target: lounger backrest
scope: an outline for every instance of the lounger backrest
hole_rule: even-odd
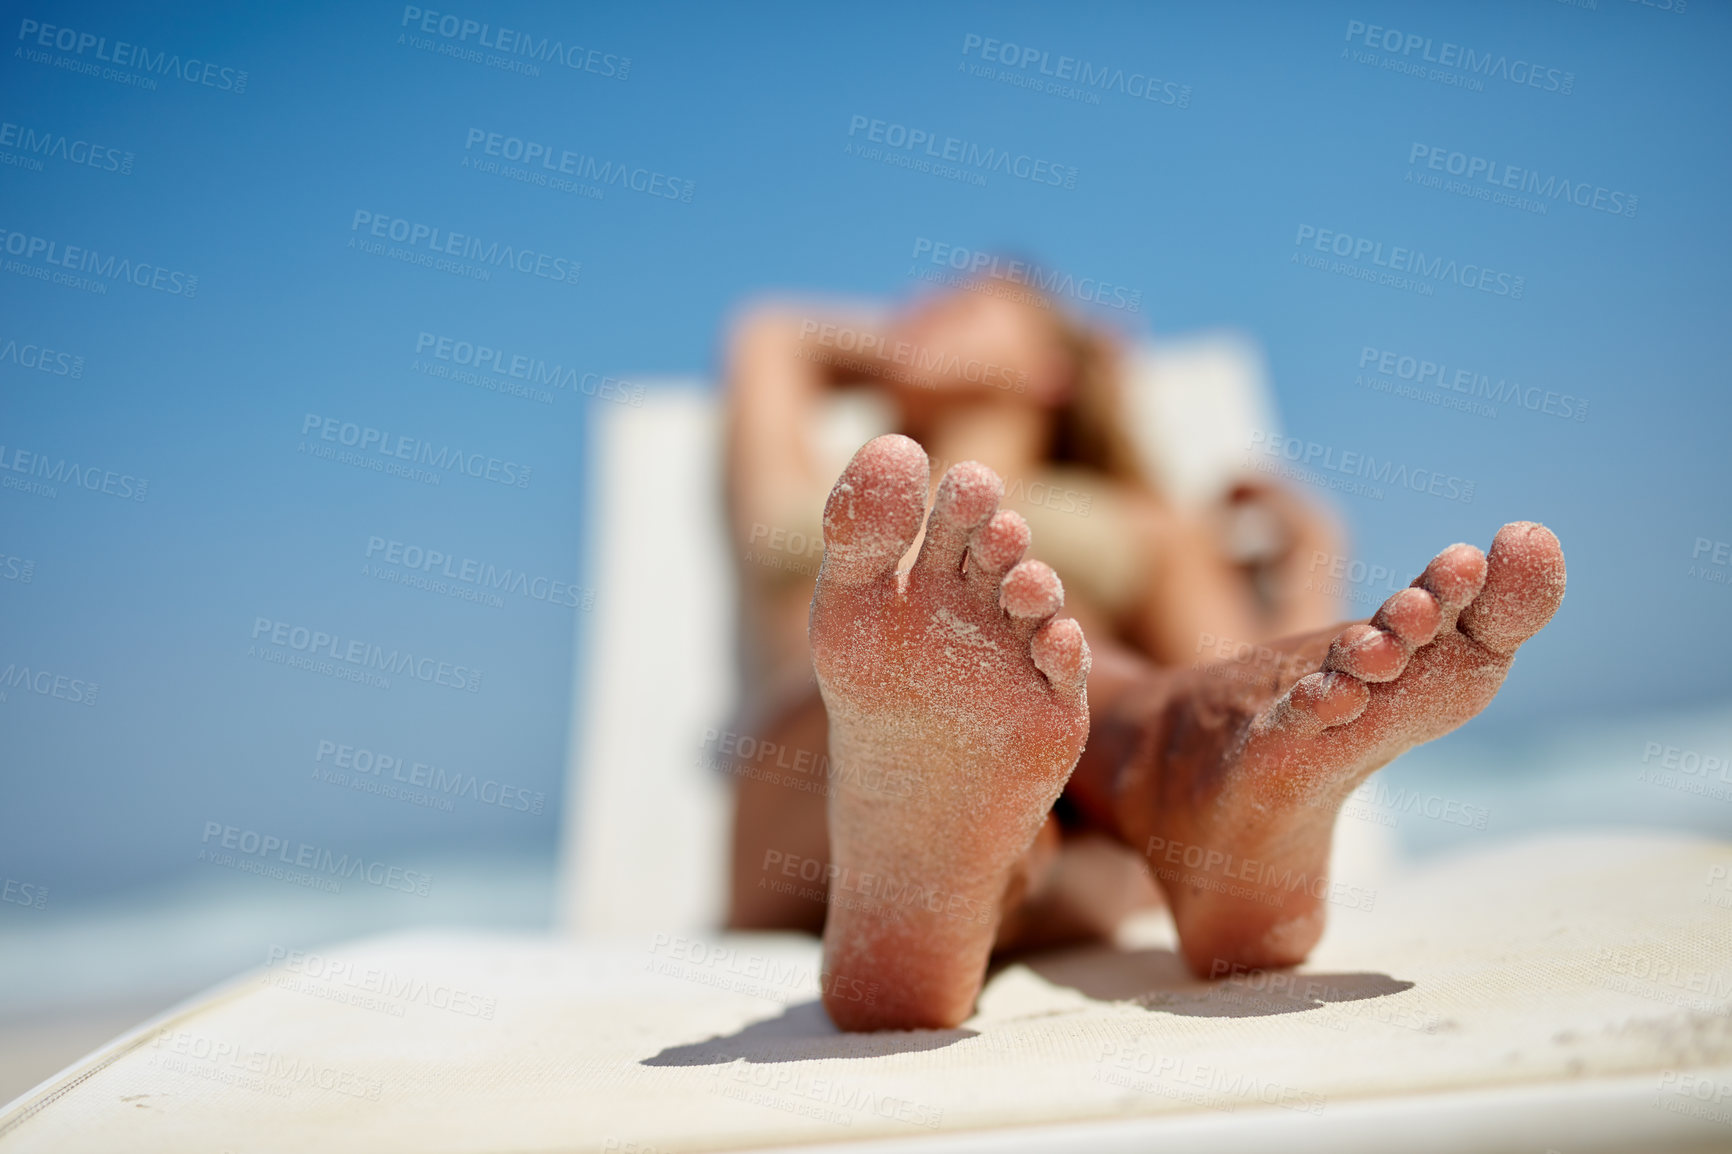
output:
[[[579,620],[561,850],[558,922],[569,932],[603,936],[708,930],[719,925],[723,911],[728,813],[726,780],[704,766],[706,736],[724,725],[735,694],[733,581],[721,504],[719,396],[699,381],[646,382],[641,407],[598,405],[590,417],[591,542],[588,587],[596,590],[595,611]],[[1259,351],[1246,339],[1222,333],[1144,346],[1133,353],[1129,401],[1135,433],[1152,477],[1177,504],[1192,505],[1214,496],[1245,463],[1255,432],[1274,433],[1276,420]],[[854,406],[830,424],[858,443],[870,434],[871,415]]]

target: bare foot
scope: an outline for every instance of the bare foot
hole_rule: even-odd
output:
[[[1086,643],[1075,621],[1053,619],[1063,601],[1058,579],[1044,563],[1020,561],[1030,542],[1026,524],[1016,512],[996,512],[1004,484],[989,468],[970,461],[951,468],[940,483],[921,550],[910,571],[898,573],[898,562],[920,532],[928,484],[928,458],[915,441],[891,434],[861,448],[831,492],[824,513],[825,550],[808,627],[814,661],[829,718],[832,764],[840,768],[829,798],[831,859],[824,945],[824,1003],[836,1025],[848,1030],[950,1028],[972,1013],[1003,908],[1017,896],[1018,870],[1078,758],[1088,732]],[[870,782],[913,777],[920,785],[912,794],[871,789]]]
[[[1523,522],[1503,526],[1487,556],[1469,545],[1457,544],[1439,553],[1413,585],[1389,598],[1371,620],[1271,647],[1278,652],[1257,663],[1214,667],[1165,700],[1149,722],[1145,748],[1162,752],[1128,765],[1119,800],[1121,834],[1144,851],[1172,906],[1186,960],[1200,976],[1218,975],[1228,967],[1286,966],[1301,961],[1320,938],[1331,890],[1326,874],[1333,823],[1343,801],[1367,776],[1407,749],[1448,732],[1475,715],[1494,697],[1520,645],[1549,621],[1565,593],[1565,565],[1557,538],[1541,525]]]

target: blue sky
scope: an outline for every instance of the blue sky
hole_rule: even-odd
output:
[[[54,673],[48,693],[12,686],[0,706],[3,869],[76,896],[187,872],[209,821],[386,853],[426,846],[550,850],[569,724],[573,647],[585,614],[549,591],[585,584],[586,414],[603,400],[568,387],[542,398],[494,394],[423,370],[448,338],[559,366],[578,382],[710,373],[724,320],[749,295],[793,291],[888,296],[909,292],[917,241],[1022,253],[1051,268],[1136,289],[1141,308],[1096,313],[1133,334],[1239,327],[1264,343],[1288,434],[1339,451],[1372,452],[1474,483],[1471,503],[1402,490],[1335,498],[1366,561],[1414,570],[1442,543],[1485,542],[1505,519],[1543,519],[1566,543],[1572,590],[1555,624],[1524,655],[1485,727],[1724,701],[1732,687],[1732,588],[1690,573],[1698,541],[1732,542],[1728,452],[1727,13],[1711,6],[1513,4],[890,6],[632,6],[613,12],[530,5],[284,7],[7,5],[0,108],[15,162],[0,166],[0,343],[0,467],[96,470],[96,489],[0,490],[0,665]],[[353,796],[311,778],[324,743],[368,748],[545,796],[540,814],[482,802],[443,812]],[[1497,403],[1495,416],[1444,407],[1434,381],[1403,397],[1361,383],[1384,352],[1520,386],[1552,413]],[[384,689],[272,663],[296,627],[423,662]],[[401,587],[370,566],[433,551],[526,577],[497,607]],[[1056,185],[962,162],[960,180],[860,154],[913,132],[956,141],[958,157],[994,149],[1069,175]],[[434,483],[339,462],[345,423],[400,450],[475,463]],[[490,134],[574,155],[564,188],[486,170]],[[488,265],[486,281],[366,250],[396,220],[413,253],[510,251],[526,271]],[[583,158],[648,174],[642,190],[583,179]],[[109,258],[152,270],[139,283],[102,275]],[[99,491],[122,478],[149,480],[142,501]],[[43,282],[70,261],[89,284]],[[73,682],[100,686],[92,705],[73,700]],[[66,354],[43,372],[26,347]],[[1368,282],[1394,264],[1407,285]],[[1491,200],[1512,182],[1529,204]]]

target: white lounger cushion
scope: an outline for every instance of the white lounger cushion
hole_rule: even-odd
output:
[[[368,940],[243,978],[129,1035],[15,1103],[0,1116],[0,1152],[405,1151],[710,1150],[887,1138],[911,1153],[935,1138],[943,1149],[1033,1148],[1262,1150],[1523,1149],[1532,1151],[1726,1149],[1732,1142],[1732,891],[1724,882],[1732,845],[1635,835],[1547,839],[1438,864],[1404,878],[1348,877],[1325,942],[1291,987],[1194,981],[1160,944],[1050,954],[999,971],[964,1030],[921,1034],[838,1036],[816,1006],[816,943],[793,937],[741,937],[703,943],[664,935],[602,945],[529,939],[421,936]],[[982,1129],[1050,1126],[1009,1135]]]

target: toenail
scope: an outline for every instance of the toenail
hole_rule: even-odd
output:
[[[1406,644],[1417,645],[1427,642],[1434,636],[1441,619],[1441,608],[1436,597],[1430,591],[1420,588],[1409,588],[1396,593],[1381,606],[1372,620],[1373,627],[1381,628]]]
[[[1372,625],[1358,624],[1346,628],[1333,639],[1330,650],[1344,654],[1358,655],[1374,647],[1377,642],[1387,635]]]

